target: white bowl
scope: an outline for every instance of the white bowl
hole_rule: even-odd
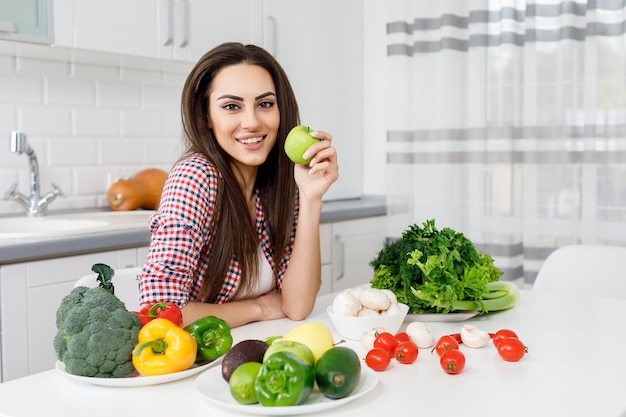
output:
[[[387,315],[361,317],[338,315],[334,313],[332,305],[327,308],[327,312],[335,328],[343,338],[353,340],[361,340],[362,334],[376,327],[383,327],[388,332],[395,334],[400,328],[408,312],[408,305],[400,303],[398,305],[402,313]]]

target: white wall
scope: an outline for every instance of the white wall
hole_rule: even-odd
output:
[[[9,42],[0,42],[0,197],[4,195],[13,183],[17,182],[19,192],[28,193],[28,158],[9,151],[9,135],[12,130],[25,132],[39,160],[42,195],[50,190],[52,182],[60,186],[65,196],[53,202],[50,209],[106,207],[106,192],[110,184],[119,178],[131,176],[142,168],[155,167],[168,170],[180,153],[181,132],[179,108],[181,88],[192,65],[57,48]],[[22,213],[23,209],[16,202],[0,200],[0,213]]]

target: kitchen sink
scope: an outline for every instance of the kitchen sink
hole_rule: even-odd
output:
[[[155,211],[145,210],[138,210],[134,211],[120,211],[84,212],[57,214],[51,214],[40,217],[0,217],[0,239],[23,239],[57,237],[133,229],[148,228],[148,221],[150,216]]]

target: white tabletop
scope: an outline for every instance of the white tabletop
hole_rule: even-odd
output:
[[[467,361],[465,370],[459,375],[447,375],[439,367],[437,354],[422,349],[415,364],[403,365],[394,361],[388,370],[376,374],[379,379],[377,386],[367,395],[345,405],[323,412],[324,416],[422,415],[427,416],[585,416],[626,416],[625,384],[626,366],[622,351],[626,345],[626,300],[590,298],[585,299],[555,294],[522,291],[520,302],[511,310],[474,318],[466,321],[490,333],[502,328],[514,329],[528,347],[529,353],[519,362],[512,363],[501,360],[492,344],[476,350],[461,346]],[[0,415],[9,417],[58,416],[75,416],[108,417],[112,415],[210,416],[214,417],[234,415],[232,411],[210,404],[193,389],[196,375],[180,381],[145,387],[105,387],[74,381],[56,370],[52,370],[0,384]],[[235,341],[283,334],[298,323],[284,319],[244,326],[233,330]],[[331,295],[319,298],[314,313],[306,320],[323,322],[333,329],[324,309],[332,300]],[[459,331],[463,323],[429,323],[436,336]],[[358,342],[349,344],[363,357],[365,352]]]

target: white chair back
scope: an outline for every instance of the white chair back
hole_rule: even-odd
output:
[[[626,258],[626,247],[602,245],[569,245],[557,249],[548,256],[539,271],[532,289],[536,291],[568,292],[582,295],[599,294],[606,297],[617,298],[626,298],[626,268],[623,263]]]
[[[125,268],[114,270],[114,275],[112,279],[115,294],[125,305],[128,311],[138,311],[140,308],[138,287],[136,278],[141,272],[141,267],[134,267],[132,268]],[[99,286],[98,285],[96,272],[82,277],[75,283],[74,287],[80,286],[93,287]]]

